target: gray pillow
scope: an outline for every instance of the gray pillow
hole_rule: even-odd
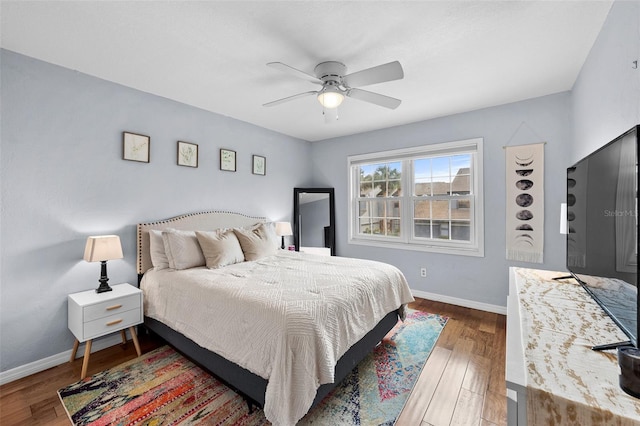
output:
[[[163,240],[162,235],[162,231],[158,230],[149,230],[150,246],[150,254],[152,265],[157,269],[164,269],[169,268],[169,262],[166,254]]]
[[[244,229],[236,228],[233,230],[242,248],[246,260],[249,261],[257,260],[263,257],[270,256],[276,254],[278,249],[278,240],[272,223],[264,223],[252,229]]]
[[[225,231],[214,231],[210,232],[202,231],[196,231],[196,236],[205,258],[207,268],[214,269],[245,261],[243,252],[237,237],[233,230],[227,230]]]
[[[166,254],[169,263],[169,267],[178,270],[186,269],[200,266],[204,266],[206,262],[194,231],[184,231],[172,229],[166,229],[162,234]]]

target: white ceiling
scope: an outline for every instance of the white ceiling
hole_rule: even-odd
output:
[[[1,1],[1,44],[3,48],[303,139],[313,141],[374,130],[570,90],[611,7],[611,1],[252,1],[128,1]],[[263,103],[320,87],[265,66],[267,62],[280,61],[311,74],[316,63],[329,60],[342,61],[349,73],[399,59],[405,71],[405,79],[365,87],[371,91],[402,99],[402,104],[394,111],[348,97],[339,109],[339,121],[325,125],[320,104],[311,96],[270,108],[261,107]]]

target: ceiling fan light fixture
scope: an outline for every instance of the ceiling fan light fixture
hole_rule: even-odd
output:
[[[320,92],[317,97],[318,100],[323,107],[329,109],[337,108],[344,100],[344,95],[340,92],[338,88],[334,86],[325,86]]]
[[[269,107],[294,100],[303,97],[315,95],[324,109],[325,117],[327,111],[333,112],[341,105],[345,97],[349,97],[390,109],[396,109],[402,101],[385,95],[361,89],[359,87],[403,79],[404,75],[403,69],[399,62],[395,61],[347,74],[347,68],[343,63],[335,61],[326,61],[318,64],[314,69],[315,76],[280,62],[271,62],[267,64],[271,68],[288,73],[298,78],[303,79],[322,86],[319,91],[309,91],[263,104],[264,107]]]

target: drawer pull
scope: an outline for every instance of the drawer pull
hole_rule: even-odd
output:
[[[117,324],[122,322],[123,321],[122,319],[118,319],[118,320],[111,321],[106,324],[108,326],[116,325]]]
[[[114,305],[106,308],[107,311],[109,311],[121,308],[123,306],[120,304],[116,305]]]

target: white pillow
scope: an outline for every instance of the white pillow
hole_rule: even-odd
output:
[[[149,230],[150,248],[150,254],[152,265],[157,269],[164,269],[169,268],[169,262],[166,254],[163,240],[162,235],[162,231],[156,230]]]
[[[205,266],[206,262],[194,231],[184,231],[172,229],[166,229],[162,234],[166,255],[168,259],[169,267],[178,270],[201,266]]]
[[[241,245],[244,256],[247,261],[257,260],[263,257],[274,255],[276,254],[279,246],[274,224],[272,223],[264,223],[252,229],[246,229],[236,228],[233,230]]]
[[[196,231],[196,236],[205,258],[207,268],[214,269],[245,261],[243,252],[239,242],[233,230],[220,230],[210,232]]]

